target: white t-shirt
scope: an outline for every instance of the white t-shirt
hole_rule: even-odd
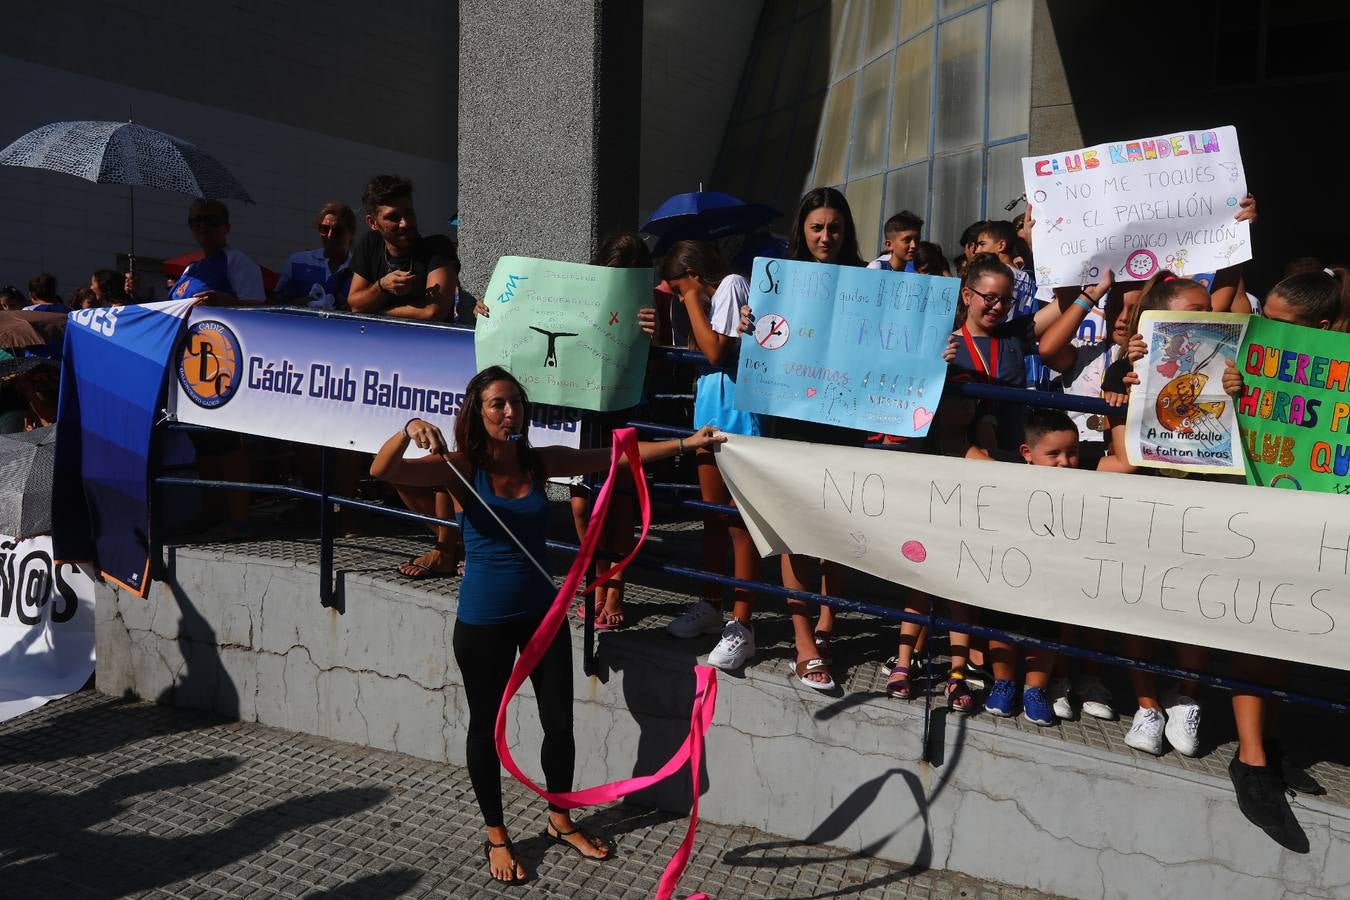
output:
[[[711,297],[709,313],[710,326],[715,333],[740,339],[740,308],[748,304],[749,288],[745,278],[736,274],[731,274],[724,277]],[[739,343],[737,343],[730,354],[725,355],[718,369],[734,373],[738,364]]]

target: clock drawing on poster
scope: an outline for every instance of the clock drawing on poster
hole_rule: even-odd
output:
[[[1146,279],[1158,269],[1158,262],[1156,256],[1150,251],[1146,249],[1138,249],[1129,255],[1125,263],[1125,270],[1129,275],[1138,280]]]
[[[782,315],[770,313],[759,317],[755,324],[754,333],[756,342],[765,350],[775,350],[785,346],[790,333],[790,327],[788,322]]]

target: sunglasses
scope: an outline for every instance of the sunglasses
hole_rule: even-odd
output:
[[[213,215],[199,215],[188,217],[188,223],[190,227],[202,226],[214,228],[224,225],[225,221],[222,217]]]
[[[991,292],[988,293],[977,291],[972,288],[965,288],[972,293],[981,298],[987,306],[1010,305],[1014,302],[1014,297],[1010,295],[1001,295]]]

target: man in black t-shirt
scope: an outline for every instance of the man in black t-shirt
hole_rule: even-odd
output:
[[[381,313],[393,317],[426,321],[448,321],[454,316],[454,297],[458,282],[459,264],[456,245],[443,235],[421,236],[418,232],[410,182],[398,176],[380,175],[370,181],[363,196],[369,230],[351,248],[352,281],[348,295],[348,304],[353,313]]]

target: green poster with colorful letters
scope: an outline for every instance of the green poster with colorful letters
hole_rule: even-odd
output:
[[[638,310],[652,305],[653,270],[649,268],[613,268],[511,256],[500,258],[483,297],[489,315],[479,318],[474,329],[477,368],[496,364],[505,367],[522,382],[531,401],[601,411],[621,410],[640,403],[650,343],[638,324]]]
[[[1243,379],[1243,391],[1236,408],[1248,464],[1248,481],[1262,486],[1350,494],[1350,335],[1284,323],[1252,316],[1236,367]]]

